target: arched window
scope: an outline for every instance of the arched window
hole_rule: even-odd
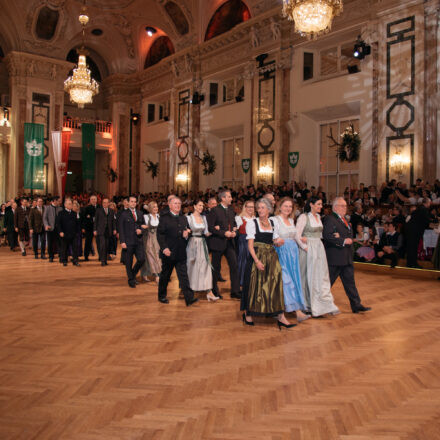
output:
[[[240,0],[228,0],[221,6],[217,10],[212,17],[206,31],[205,38],[205,42],[215,37],[228,31],[240,23],[249,20],[251,16],[248,8],[244,2]]]
[[[37,20],[35,28],[35,32],[38,38],[46,40],[50,40],[54,37],[59,18],[59,12],[48,7],[45,6],[40,9]]]
[[[102,77],[99,69],[97,65],[90,56],[87,56],[86,59],[87,64],[89,69],[90,69],[92,78],[96,80],[97,82],[101,82],[102,81]],[[78,55],[76,49],[71,49],[73,50],[70,50],[66,58],[67,61],[77,64],[78,62]],[[69,74],[70,75],[72,74],[72,70]]]
[[[169,37],[165,36],[161,36],[156,39],[151,46],[145,61],[144,68],[145,69],[154,65],[163,59],[167,57],[175,52],[174,47]]]
[[[189,25],[187,20],[184,14],[181,9],[176,3],[172,1],[168,1],[164,6],[166,11],[170,17],[180,35],[186,35],[189,31]]]

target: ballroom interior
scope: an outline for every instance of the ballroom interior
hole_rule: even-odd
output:
[[[345,0],[331,21],[328,33],[301,33],[282,11],[282,0],[186,0],[178,1],[162,0],[19,0],[2,5],[0,43],[0,199],[5,200],[17,194],[30,192],[24,186],[23,147],[25,122],[38,122],[45,126],[44,153],[43,188],[34,193],[58,194],[57,172],[67,173],[66,191],[97,191],[111,196],[130,192],[175,191],[183,192],[227,185],[236,188],[251,184],[279,183],[295,180],[322,187],[331,197],[342,192],[345,187],[363,183],[373,186],[394,178],[411,185],[419,176],[432,183],[440,174],[439,123],[439,60],[438,1],[379,1]],[[78,62],[77,48],[87,49],[86,62],[100,90],[81,108],[70,99],[64,83]],[[81,179],[81,123],[95,123],[96,135],[95,178]],[[334,143],[351,123],[362,139],[358,160],[344,163],[336,157]],[[68,159],[60,171],[53,153],[51,131],[71,131]],[[202,160],[207,152],[216,162],[215,172],[205,175]],[[84,26],[77,20],[84,7],[89,20]],[[148,162],[158,165],[155,179],[148,170]],[[353,56],[360,46],[361,56]]]

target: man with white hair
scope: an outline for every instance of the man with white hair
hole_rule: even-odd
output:
[[[371,310],[371,307],[366,307],[362,305],[355,283],[353,261],[353,231],[345,217],[347,209],[347,204],[343,197],[336,197],[333,202],[333,211],[331,215],[327,215],[323,220],[323,239],[326,252],[329,269],[330,282],[332,286],[338,277],[340,277],[344,287],[346,295],[349,299],[351,308],[353,313],[365,312]]]

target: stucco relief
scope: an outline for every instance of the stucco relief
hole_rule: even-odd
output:
[[[118,29],[125,42],[127,48],[128,56],[131,58],[135,58],[134,42],[132,36],[132,28],[129,22],[125,16],[118,14],[113,14],[113,22],[114,26]]]

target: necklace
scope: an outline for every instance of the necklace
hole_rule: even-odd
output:
[[[270,224],[268,220],[265,221],[268,223],[265,223],[260,219],[261,226],[263,226],[263,228],[270,228]]]

